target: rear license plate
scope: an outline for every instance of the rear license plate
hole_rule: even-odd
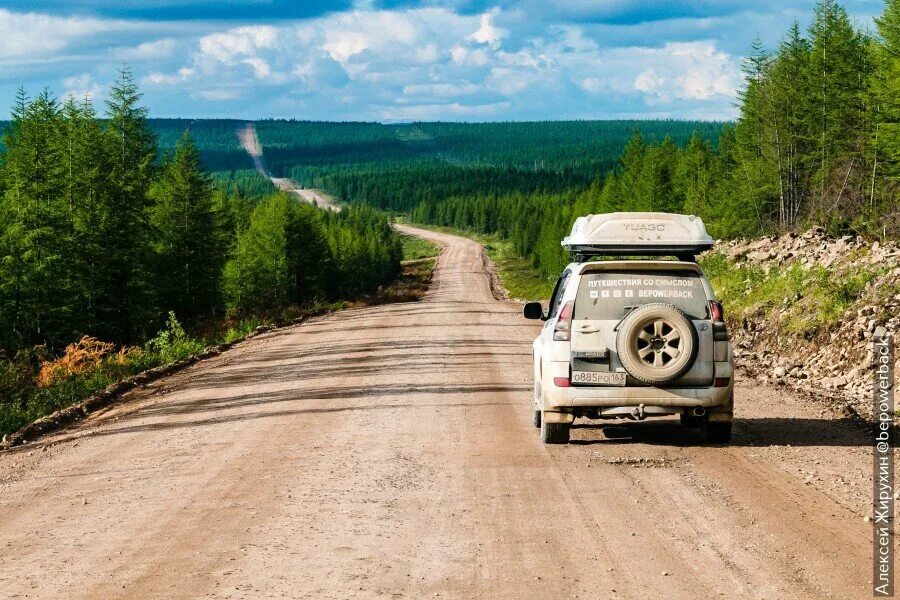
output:
[[[582,384],[606,386],[626,386],[626,374],[619,372],[576,371],[572,371],[571,380],[572,384]]]

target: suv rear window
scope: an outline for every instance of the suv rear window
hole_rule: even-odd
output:
[[[650,303],[664,303],[673,305],[691,317],[701,319],[707,318],[707,299],[701,276],[693,271],[665,271],[618,272],[610,271],[582,274],[576,297],[574,319],[610,320],[623,318],[630,308]]]

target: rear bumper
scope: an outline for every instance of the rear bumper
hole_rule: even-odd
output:
[[[612,407],[648,405],[666,407],[716,407],[729,405],[731,398],[731,388],[693,388],[685,389],[633,388],[622,387],[612,388],[554,388],[551,383],[551,387],[543,389],[544,410],[555,410],[582,407]]]
[[[542,381],[542,409],[548,411],[563,411],[567,409],[588,408],[647,406],[678,408],[702,407],[720,412],[732,413],[733,407],[733,377],[727,387],[675,388],[637,387],[604,387],[600,386],[558,387],[554,385],[551,371]]]

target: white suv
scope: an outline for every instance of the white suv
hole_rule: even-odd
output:
[[[660,213],[617,213],[579,218],[564,243],[575,259],[560,275],[545,315],[539,302],[525,304],[524,317],[546,321],[534,344],[534,421],[545,443],[568,443],[570,427],[576,417],[642,420],[654,416],[679,415],[683,425],[699,428],[705,441],[726,442],[730,440],[733,411],[733,357],[722,309],[694,256],[713,245],[698,217]],[[589,260],[601,256],[650,256],[656,259]],[[677,260],[658,260],[671,254]]]

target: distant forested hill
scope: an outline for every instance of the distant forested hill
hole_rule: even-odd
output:
[[[723,124],[712,122],[657,120],[506,122],[494,123],[449,123],[445,122],[394,124],[359,122],[326,122],[283,120],[262,120],[256,122],[256,129],[270,168],[275,175],[287,175],[293,167],[394,163],[436,160],[459,166],[506,167],[519,169],[570,170],[592,176],[614,164],[634,130],[639,130],[648,142],[660,142],[667,136],[680,146],[686,144],[692,133],[698,132],[707,139],[717,139]],[[158,135],[160,149],[172,148],[185,130],[189,128],[209,170],[221,170],[251,168],[252,164],[241,148],[235,130],[247,121],[222,119],[150,119],[151,126]]]
[[[649,144],[669,138],[678,146],[684,146],[695,132],[705,139],[717,140],[724,125],[713,122],[658,120],[502,122],[492,123],[451,123],[445,122],[390,124],[363,122],[323,122],[284,120],[262,120],[255,123],[269,171],[274,175],[292,177],[304,186],[326,189],[345,201],[363,201],[389,210],[407,211],[423,201],[438,201],[452,197],[474,194],[561,192],[585,187],[614,168],[628,140],[637,130]],[[253,163],[241,147],[235,131],[248,121],[225,119],[149,119],[150,126],[156,134],[161,157],[172,151],[185,130],[189,130],[200,152],[202,164],[224,188],[258,197],[272,191],[267,180],[253,172]]]
[[[316,166],[438,159],[452,164],[533,169],[570,169],[596,176],[596,170],[614,164],[634,130],[640,130],[646,140],[660,141],[669,135],[678,145],[684,145],[694,131],[700,131],[705,137],[715,139],[721,131],[720,123],[660,120],[654,121],[562,121],[475,123],[411,123],[407,124],[341,123],[272,120],[256,122],[257,131],[272,171],[285,172],[294,166]]]
[[[157,136],[160,155],[173,151],[186,130],[190,130],[191,135],[201,153],[204,166],[208,171],[233,171],[253,168],[253,163],[241,147],[235,132],[237,127],[247,123],[243,121],[226,119],[148,119],[150,127]],[[9,122],[3,119],[0,123],[0,150],[2,150],[2,135]]]
[[[717,139],[722,130],[722,123],[660,120],[654,121],[560,121],[480,123],[418,123],[396,124],[263,120],[255,125],[271,173],[292,178],[306,186],[326,189],[345,201],[363,201],[388,210],[407,211],[423,200],[439,201],[451,197],[474,194],[557,192],[583,188],[613,168],[632,134],[639,130],[645,139],[660,142],[669,137],[677,146],[684,146],[695,132],[705,139]]]
[[[150,119],[150,124],[158,138],[158,146],[163,153],[174,147],[185,131],[189,129],[192,137],[200,150],[204,166],[211,171],[229,171],[253,168],[253,163],[241,146],[236,134],[236,129],[247,122],[237,120],[201,119],[196,120],[186,119]]]

